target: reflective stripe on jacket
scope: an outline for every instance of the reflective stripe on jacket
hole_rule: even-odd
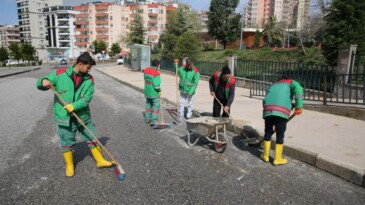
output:
[[[303,89],[297,81],[293,80],[282,80],[273,84],[269,87],[263,100],[263,118],[270,116],[276,116],[288,119],[290,115],[292,108],[292,101],[295,97],[295,108],[303,108]]]

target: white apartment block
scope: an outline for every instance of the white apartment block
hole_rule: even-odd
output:
[[[49,61],[60,60],[60,58],[71,57],[71,55],[75,55],[74,51],[75,45],[75,28],[74,24],[75,20],[75,15],[79,13],[79,12],[73,10],[73,6],[53,6],[49,7],[43,8],[43,14],[46,20],[45,22],[47,47],[48,59]]]
[[[43,8],[46,7],[58,5],[63,5],[63,0],[16,0],[19,25],[20,35],[20,39],[21,43],[26,41],[32,44],[32,46],[36,48],[38,55],[40,59],[47,60],[47,56],[46,45],[47,47],[46,35],[45,20],[42,11]]]
[[[0,47],[8,47],[11,42],[16,42],[20,43],[20,40],[19,27],[15,25],[0,25]]]

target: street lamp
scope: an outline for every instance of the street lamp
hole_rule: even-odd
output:
[[[75,32],[75,33],[70,35],[71,45],[71,49],[73,62],[75,65],[75,61],[74,48],[74,39],[76,35],[80,35],[80,32]]]
[[[245,48],[242,40],[243,34],[243,21],[244,23],[243,16],[244,16],[242,12],[241,24],[240,31],[240,50],[244,50]]]

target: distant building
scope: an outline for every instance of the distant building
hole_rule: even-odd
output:
[[[46,34],[47,50],[48,56],[48,60],[51,61],[60,60],[66,57],[71,58],[78,57],[79,51],[75,49],[76,45],[75,32],[75,28],[74,24],[75,20],[75,17],[79,12],[73,10],[73,6],[53,6],[51,7],[47,7],[42,10],[46,20],[45,27],[47,29]]]
[[[144,20],[144,26],[146,29],[145,42],[151,45],[156,45],[160,36],[166,28],[166,24],[167,14],[172,11],[176,11],[176,8],[172,6],[167,6],[159,3],[143,4],[128,4],[122,5],[103,2],[104,3],[99,2],[97,3],[92,3],[75,6],[74,10],[81,13],[76,15],[75,28],[76,32],[80,32],[80,34],[76,36],[76,46],[81,49],[85,49],[92,44],[93,41],[98,40],[102,40],[106,42],[109,49],[113,43],[119,43],[123,49],[126,49],[126,42],[127,34],[130,33],[130,26],[134,24],[134,20],[138,12]]]
[[[16,25],[0,25],[0,47],[8,47],[11,42],[16,42],[20,43],[20,38],[19,27]]]
[[[16,0],[17,6],[18,19],[19,23],[20,39],[21,43],[26,41],[32,44],[32,46],[36,48],[37,54],[40,59],[47,60],[47,51],[46,49],[47,45],[45,24],[45,20],[42,11],[43,8],[58,5],[63,5],[63,0]]]
[[[243,13],[246,25],[246,28],[256,28],[260,29],[264,27],[267,21],[270,16],[275,16],[277,22],[281,22],[285,23],[288,28],[298,30],[302,29],[309,16],[310,6],[310,0],[249,0],[248,4]]]

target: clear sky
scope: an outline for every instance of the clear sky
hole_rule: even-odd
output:
[[[0,0],[0,25],[10,24],[12,25],[16,25],[18,24],[17,11],[16,4],[16,0]],[[179,0],[179,2],[184,3],[191,5],[194,10],[209,10],[210,0]],[[84,3],[91,2],[97,0],[64,0],[64,4],[67,5],[78,5]],[[240,5],[238,6],[238,10],[242,10],[244,5],[246,5],[248,0],[240,0]],[[102,0],[100,1],[109,2],[113,2],[116,0]]]

